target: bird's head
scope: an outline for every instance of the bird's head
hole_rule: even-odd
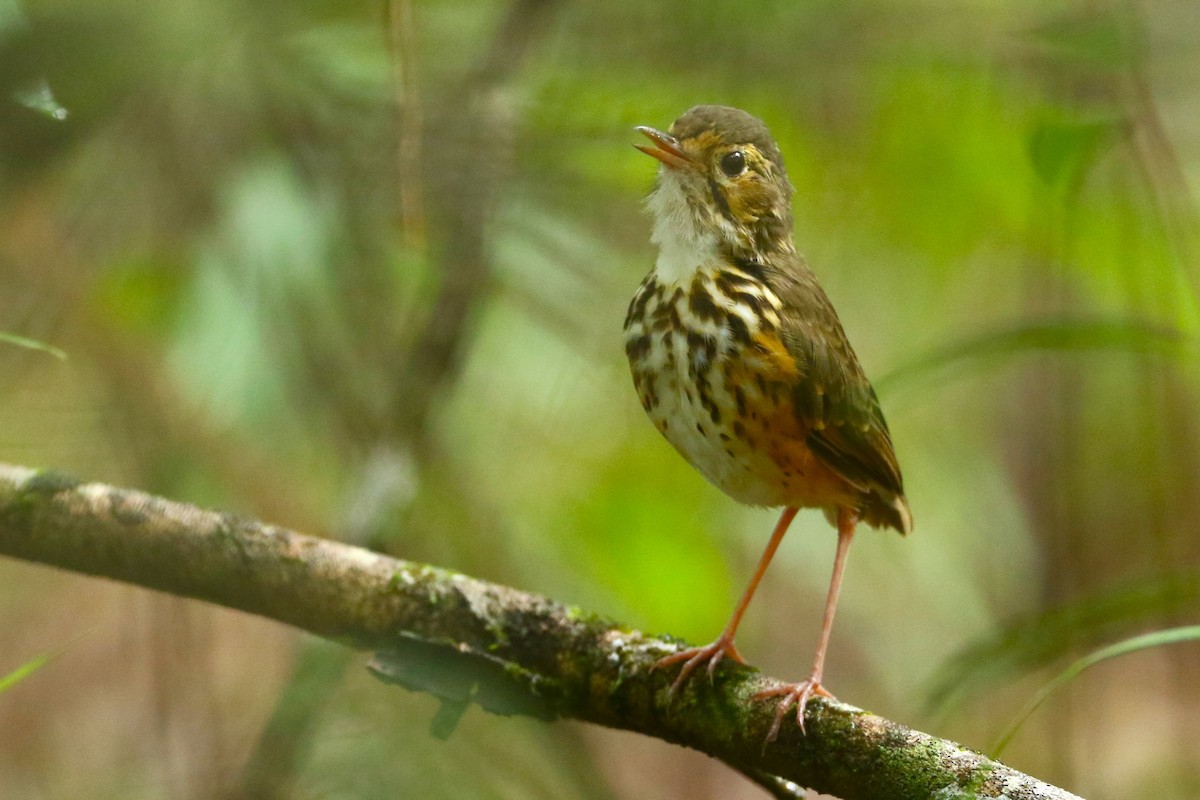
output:
[[[657,185],[647,203],[655,217],[654,241],[665,250],[671,247],[701,251],[708,249],[738,257],[761,259],[780,252],[794,252],[792,237],[791,199],[793,191],[779,149],[763,122],[742,110],[724,106],[706,105],[694,107],[677,119],[666,133],[647,127],[636,128],[653,143],[635,147],[662,162]]]

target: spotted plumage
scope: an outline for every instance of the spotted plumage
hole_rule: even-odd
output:
[[[732,640],[741,616],[796,508],[821,508],[840,531],[827,622],[831,622],[846,549],[857,522],[909,532],[912,522],[890,435],[877,400],[829,300],[792,242],[791,187],[779,148],[761,121],[737,109],[702,105],[681,116],[667,133],[641,127],[653,145],[638,148],[662,162],[658,183],[646,203],[654,219],[651,241],[658,246],[657,263],[633,296],[625,321],[625,347],[639,399],[652,422],[683,457],[715,485],[740,503],[786,508],[756,573],[724,633],[714,644],[667,657],[662,664],[685,662],[672,690],[699,664],[708,661],[710,672],[725,654],[740,659]],[[809,680],[785,689],[779,715],[793,702],[803,726],[803,708],[811,694],[826,694],[820,684],[828,623]]]

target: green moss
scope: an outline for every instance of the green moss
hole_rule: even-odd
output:
[[[62,491],[72,490],[84,483],[80,480],[68,475],[50,470],[40,470],[26,480],[21,485],[21,494],[23,499],[33,500],[33,495],[52,495]]]
[[[965,784],[961,783],[962,778],[946,772],[943,748],[945,743],[934,740],[922,740],[914,744],[900,741],[890,742],[881,749],[880,756],[884,774],[905,775],[910,795],[916,796],[915,791],[931,792],[930,797],[942,800],[966,800],[979,797],[979,791],[985,784],[994,765],[984,763],[983,768],[973,771]]]
[[[567,606],[565,609],[565,617],[569,622],[576,623],[590,627],[602,625],[608,627],[607,620],[600,614],[583,609],[576,606]]]

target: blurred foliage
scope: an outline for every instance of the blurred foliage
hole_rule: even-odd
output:
[[[957,711],[963,702],[1014,678],[1022,672],[1060,661],[1078,647],[1094,647],[1111,637],[1111,632],[1131,629],[1144,620],[1186,612],[1200,602],[1200,573],[1193,572],[1143,580],[1131,586],[1121,586],[1078,598],[1069,604],[1011,620],[989,638],[982,638],[944,663],[940,674],[927,694],[934,706],[929,710],[937,717]]]
[[[796,239],[825,284],[885,405],[917,519],[914,537],[863,536],[851,559],[827,677],[846,701],[984,747],[1047,678],[1102,643],[1196,621],[1200,515],[1199,232],[1193,195],[1200,158],[1196,4],[1002,0],[951,7],[912,0],[673,4],[396,0],[386,3],[0,0],[0,456],[242,512],[545,593],[648,628],[706,641],[720,628],[774,521],[770,512],[737,508],[686,466],[643,418],[627,378],[619,331],[628,298],[654,258],[641,205],[655,166],[631,148],[633,124],[665,125],[696,102],[737,104],[764,118],[778,137],[796,185]],[[577,725],[492,717],[470,708],[446,743],[428,736],[437,701],[384,688],[341,651],[227,613],[13,563],[0,563],[0,623],[10,661],[29,664],[89,627],[103,630],[0,695],[0,797],[758,797],[758,788],[693,754]],[[1200,780],[1199,652],[1195,645],[1149,650],[1096,667],[1053,696],[1006,751],[1013,765],[1089,797],[1192,797]],[[741,652],[773,675],[799,675],[812,652],[834,539],[819,513],[798,519],[743,626]]]
[[[1129,638],[1097,650],[1073,662],[1050,682],[1041,688],[1018,714],[1011,725],[989,751],[990,757],[998,758],[1024,722],[1045,702],[1049,695],[1092,667],[1107,660],[1124,656],[1143,650],[1163,647],[1174,644],[1188,644],[1200,641],[1200,626],[1193,625],[1167,629]]]

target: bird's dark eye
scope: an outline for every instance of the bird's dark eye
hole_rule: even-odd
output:
[[[722,157],[719,163],[720,168],[725,175],[730,178],[735,177],[740,174],[745,170],[746,164],[745,154],[740,150],[734,150]]]

